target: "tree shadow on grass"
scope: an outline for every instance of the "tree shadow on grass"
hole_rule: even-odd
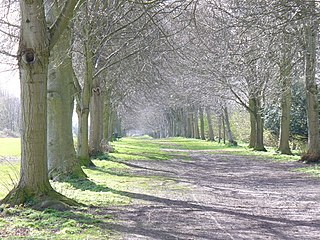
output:
[[[175,174],[175,172],[166,170],[161,170],[153,168],[151,168],[143,166],[138,165],[131,162],[124,161],[118,160],[111,160],[111,161],[125,165],[129,167],[143,170],[158,172],[162,172],[166,173]]]

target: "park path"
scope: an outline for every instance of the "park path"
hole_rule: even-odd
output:
[[[157,176],[163,180],[160,186],[153,191],[139,192],[127,192],[126,194],[135,199],[132,205],[109,210],[115,215],[119,222],[109,227],[121,234],[120,239],[134,239],[138,240],[151,239],[176,239],[180,240],[205,239],[237,240],[242,239],[286,239],[290,240],[315,239],[320,239],[320,180],[294,171],[297,167],[302,167],[302,163],[278,163],[256,159],[252,157],[220,155],[215,155],[199,151],[189,151],[190,160],[185,160],[178,158],[168,161],[132,161],[127,163],[130,168],[130,172],[137,175]]]

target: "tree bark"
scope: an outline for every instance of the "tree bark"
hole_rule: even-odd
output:
[[[194,109],[193,125],[194,133],[194,138],[199,139],[200,139],[199,127],[198,118],[198,112],[197,108],[196,110]]]
[[[103,137],[103,133],[101,127],[103,124],[103,97],[102,90],[100,84],[98,80],[95,80],[93,83],[92,93],[90,105],[91,106],[90,111],[90,135],[89,146],[90,156],[96,156],[102,153],[101,144]]]
[[[70,31],[68,28],[51,51],[49,60],[48,91],[47,95],[48,101],[48,124],[47,122],[48,132],[47,136],[48,144],[48,162],[49,178],[56,180],[62,180],[70,177],[81,178],[85,178],[86,174],[84,173],[76,156],[74,145],[72,129],[72,119],[74,103],[74,92],[72,65],[71,57],[65,54],[69,51],[70,45]],[[52,8],[56,7],[51,5],[51,13],[48,15],[58,15],[58,8],[55,12]],[[50,16],[53,18],[56,16]]]
[[[203,140],[207,139],[205,137],[205,133],[204,120],[204,116],[203,109],[201,106],[199,109],[200,125],[200,131],[201,139]]]
[[[291,63],[288,59],[286,55],[288,54],[284,53],[284,55],[280,68],[280,79],[282,83],[281,94],[281,110],[280,127],[280,131],[279,144],[278,151],[282,154],[287,154],[292,155],[289,143],[290,131],[290,119],[291,97]]]
[[[223,111],[224,115],[225,123],[227,133],[228,141],[230,145],[235,146],[237,145],[236,140],[235,142],[232,136],[231,128],[230,124],[228,111],[226,105],[224,108],[223,106]]]
[[[257,140],[257,124],[255,115],[256,109],[256,105],[255,101],[257,101],[253,98],[251,98],[249,99],[249,103],[250,125],[250,137],[249,148],[254,148]]]
[[[256,111],[254,115],[255,115],[256,123],[256,142],[254,148],[255,151],[266,151],[265,147],[264,146],[264,141],[263,137],[264,133],[264,124],[262,115],[261,102],[259,99],[255,99],[256,108],[255,106]]]
[[[218,143],[221,143],[222,135],[222,126],[223,122],[222,117],[220,114],[218,117],[217,115],[218,134]]]
[[[77,152],[81,165],[88,166],[94,166],[94,165],[90,158],[89,153],[89,141],[88,137],[89,126],[88,122],[91,93],[92,88],[93,66],[92,60],[93,54],[87,41],[84,46],[85,58],[85,76],[83,86],[81,92],[80,103],[77,103],[78,125],[79,129],[78,130],[78,150]]]
[[[305,81],[307,104],[307,112],[308,134],[308,147],[307,154],[311,155],[320,156],[319,123],[319,118],[318,95],[318,91],[316,81],[316,52],[317,44],[318,24],[316,20],[312,20],[312,21],[309,25],[305,25],[304,29],[305,39]],[[314,0],[312,1],[312,7],[316,8]]]
[[[209,107],[206,107],[206,115],[208,127],[208,139],[209,141],[213,141],[215,140],[214,138],[214,134],[213,129],[211,116],[210,109]]]

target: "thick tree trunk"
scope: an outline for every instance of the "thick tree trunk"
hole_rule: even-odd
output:
[[[61,208],[65,206],[62,202],[71,203],[66,198],[53,190],[49,182],[47,164],[47,82],[49,58],[49,36],[45,19],[45,15],[43,1],[38,0],[32,1],[20,1],[21,20],[20,44],[18,53],[19,59],[19,66],[21,86],[22,129],[21,138],[21,156],[20,179],[18,185],[0,202],[12,205],[26,204],[25,203],[36,205],[35,207],[42,208],[48,207],[53,203],[59,203]]]
[[[214,134],[213,129],[211,116],[210,109],[209,107],[206,107],[206,115],[208,127],[208,139],[209,141],[213,141],[215,140],[214,138]]]
[[[85,178],[86,176],[81,167],[75,153],[72,129],[72,119],[74,103],[74,93],[71,57],[65,55],[69,48],[70,44],[70,36],[69,32],[65,32],[62,38],[57,43],[51,52],[50,59],[48,85],[48,132],[47,136],[48,144],[48,162],[49,178],[56,180],[61,180],[72,177],[79,178]]]
[[[286,54],[285,55],[282,64],[280,67],[280,77],[282,82],[281,97],[281,108],[280,131],[279,146],[278,151],[282,154],[292,154],[290,148],[289,142],[290,132],[290,119],[291,97],[291,63],[286,57],[285,58]]]
[[[205,137],[205,133],[204,120],[204,116],[203,109],[201,106],[199,109],[200,125],[200,131],[201,139],[203,140],[207,139]]]

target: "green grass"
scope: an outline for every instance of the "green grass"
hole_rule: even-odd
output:
[[[172,158],[172,153],[165,152],[160,149],[167,145],[161,145],[158,141],[151,138],[145,137],[141,137],[137,138],[123,138],[117,141],[112,143],[112,144],[117,151],[109,155],[116,159],[127,160],[167,160]],[[186,155],[185,153],[180,155]]]
[[[20,138],[0,138],[0,156],[8,156],[19,157],[21,154],[21,147]]]
[[[129,204],[135,199],[140,202],[145,201],[134,193],[143,191],[143,193],[151,194],[161,188],[171,188],[174,190],[184,190],[178,188],[173,180],[163,178],[154,176],[145,176],[135,175],[130,172],[130,168],[122,160],[134,159],[165,160],[171,158],[167,153],[162,152],[157,144],[145,139],[140,140],[132,139],[127,139],[116,143],[118,152],[111,156],[109,156],[110,160],[93,160],[97,168],[84,168],[85,173],[89,176],[89,180],[80,180],[70,179],[65,182],[51,182],[53,188],[66,196],[86,205],[87,207],[72,209],[66,212],[60,212],[53,210],[38,211],[29,208],[0,206],[0,239],[16,239],[21,236],[24,239],[117,239],[117,235],[110,231],[110,225],[116,224],[116,220],[110,215],[108,208],[112,206],[121,206]],[[0,182],[1,192],[0,198],[3,198],[13,186],[11,178],[18,179],[19,166],[18,162],[11,163],[7,162],[2,162],[0,166],[0,173],[2,182]],[[119,157],[122,153],[128,157],[124,159]],[[129,146],[131,150],[126,151]]]

